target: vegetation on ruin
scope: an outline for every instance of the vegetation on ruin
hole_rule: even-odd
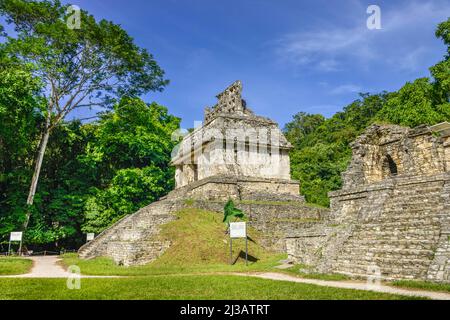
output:
[[[21,258],[15,257],[0,257],[0,275],[15,275],[24,274],[28,273],[31,269],[33,265],[33,264],[32,260],[28,259]]]

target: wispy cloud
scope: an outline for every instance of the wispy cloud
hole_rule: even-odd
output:
[[[308,65],[313,66],[322,71],[332,71],[337,70],[341,56],[350,54],[366,58],[370,58],[372,52],[366,48],[369,44],[366,36],[369,30],[363,28],[345,29],[330,28],[325,30],[307,31],[287,35],[278,41],[277,55],[286,62],[296,65]]]
[[[372,62],[385,62],[396,68],[407,70],[414,70],[418,68],[423,55],[427,53],[427,45],[420,44],[421,38],[414,38],[414,32],[429,32],[425,27],[434,26],[448,17],[450,10],[450,2],[446,1],[437,0],[425,2],[416,1],[396,6],[395,9],[381,7],[382,17],[382,30],[369,30],[365,24],[365,12],[356,13],[354,27],[347,27],[331,24],[327,27],[323,27],[287,34],[276,41],[276,53],[279,61],[290,65],[304,67],[323,72],[330,72],[340,70],[349,64],[353,65],[366,66]]]
[[[359,93],[363,91],[363,88],[360,86],[352,84],[346,84],[335,87],[330,92],[330,93],[335,95],[353,93]]]

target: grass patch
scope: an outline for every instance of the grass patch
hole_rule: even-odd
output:
[[[302,272],[299,270],[304,269],[309,269],[309,267],[308,266],[300,265],[295,265],[290,268],[281,270],[280,271],[284,273],[306,279],[312,279],[330,281],[342,281],[351,280],[351,278],[345,275],[339,274],[332,274],[310,273]]]
[[[230,265],[229,246],[229,237],[225,233],[226,226],[222,222],[221,216],[212,212],[191,208],[187,208],[176,213],[179,219],[162,226],[160,237],[164,239],[169,239],[172,243],[171,247],[158,259],[152,263],[144,266],[125,267],[115,265],[111,259],[105,258],[100,258],[89,260],[81,260],[74,254],[63,255],[63,262],[65,266],[78,265],[82,273],[88,275],[115,275],[138,276],[189,273],[189,274],[218,272],[273,271],[273,267],[279,265],[278,261],[286,258],[286,254],[278,254],[266,250],[258,244],[262,236],[257,230],[249,227],[248,232],[250,237],[253,241],[248,241],[248,249],[250,261],[248,266],[245,265],[245,243],[244,239],[233,240],[233,257],[234,265]]]
[[[237,276],[221,276],[217,275],[199,276],[175,276],[166,276],[140,277],[114,279],[81,279],[81,290],[67,290],[66,279],[0,279],[0,300],[7,300],[23,299],[28,300],[160,300],[243,300],[351,300],[375,300],[412,299],[403,296],[347,289],[342,289],[279,281]]]
[[[21,258],[15,257],[0,257],[0,275],[17,275],[24,274],[28,273],[31,269],[33,265],[33,264],[32,260],[28,259]]]
[[[402,280],[398,280],[391,283],[393,286],[405,288],[419,289],[424,290],[442,292],[450,292],[450,284],[438,283],[424,281]]]

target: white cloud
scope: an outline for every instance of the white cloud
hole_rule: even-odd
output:
[[[343,27],[335,25],[323,26],[323,24],[318,28],[287,34],[280,38],[276,43],[276,53],[280,61],[289,65],[305,68],[310,68],[317,71],[326,72],[341,70],[346,66],[350,65],[365,68],[372,62],[386,63],[399,70],[416,70],[420,68],[424,57],[430,50],[424,42],[433,40],[433,31],[438,23],[447,19],[450,11],[450,2],[442,0],[423,2],[416,1],[385,8],[381,5],[382,19],[382,30],[369,30],[366,26],[364,18],[369,16],[363,11],[355,13],[355,23],[353,27]]]
[[[329,92],[332,94],[338,95],[340,94],[355,93],[359,93],[363,91],[363,88],[360,86],[352,84],[345,84],[336,87]]]
[[[370,30],[363,28],[347,29],[328,28],[316,31],[309,31],[287,35],[279,40],[279,46],[277,50],[279,57],[288,62],[297,65],[314,65],[319,69],[325,71],[335,71],[339,65],[338,60],[342,54],[365,55],[371,51],[365,50],[362,46],[367,46],[365,34]]]

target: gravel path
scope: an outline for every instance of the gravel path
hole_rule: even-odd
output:
[[[28,258],[33,261],[33,266],[31,272],[27,274],[7,276],[0,276],[0,278],[68,278],[72,274],[66,271],[58,262],[62,260],[57,256],[37,256]],[[119,278],[114,276],[87,276],[81,275],[81,278]]]
[[[254,274],[239,274],[237,275],[247,276],[280,281],[285,281],[331,287],[347,289],[365,290],[370,291],[416,297],[424,297],[435,300],[450,300],[450,293],[446,293],[398,288],[385,285],[371,286],[364,282],[348,281],[330,281],[311,279],[306,279],[279,273],[256,273]]]

